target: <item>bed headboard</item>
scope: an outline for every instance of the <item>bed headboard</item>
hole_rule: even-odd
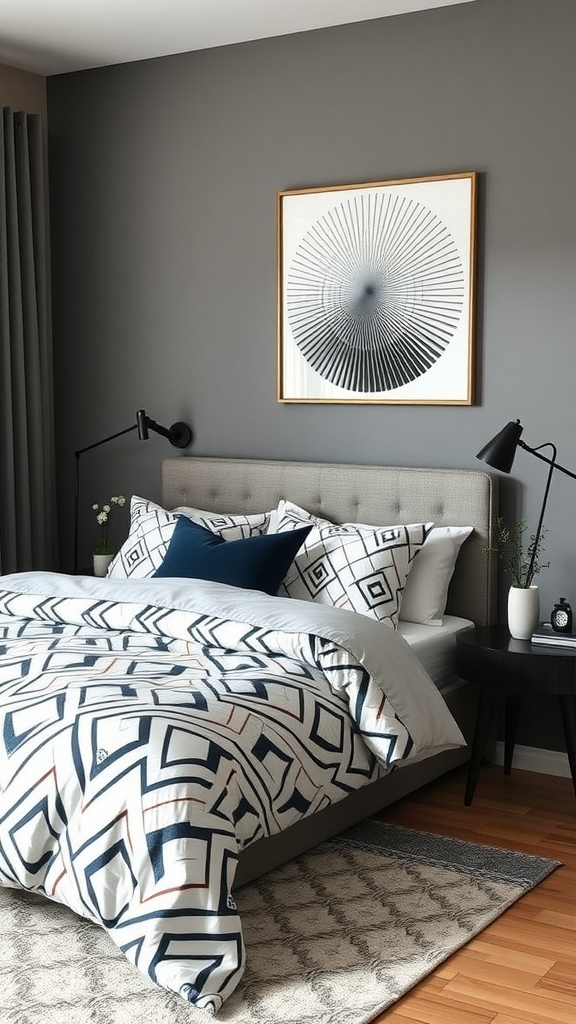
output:
[[[185,456],[164,459],[162,470],[163,504],[168,509],[184,505],[222,513],[252,513],[274,509],[281,498],[291,500],[313,513],[336,522],[363,522],[374,525],[432,521],[438,526],[473,526],[473,532],[462,547],[450,588],[447,612],[469,618],[479,626],[496,621],[496,575],[494,559],[486,555],[483,549],[492,545],[497,506],[497,478],[481,471],[445,469],[392,467]]]

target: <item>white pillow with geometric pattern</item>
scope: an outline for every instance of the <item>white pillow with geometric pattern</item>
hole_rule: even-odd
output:
[[[279,595],[349,609],[376,619],[396,629],[404,589],[410,568],[433,526],[433,522],[379,527],[349,523],[338,525],[312,515],[293,503],[282,500],[277,509],[276,533],[296,529],[312,520],[314,525],[285,576]]]
[[[150,578],[162,564],[179,516],[183,515],[227,540],[237,540],[265,533],[269,520],[269,513],[261,513],[249,516],[243,515],[220,515],[202,510],[184,507],[169,511],[149,499],[132,496],[130,508],[130,527],[128,537],[110,564],[107,577]]]
[[[242,514],[221,514],[190,507],[179,507],[172,510],[172,514],[184,515],[196,523],[203,526],[227,541],[244,539],[266,533],[270,519],[271,512],[265,512],[248,515]]]

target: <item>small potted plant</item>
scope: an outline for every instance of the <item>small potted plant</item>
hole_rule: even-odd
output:
[[[493,546],[485,549],[486,553],[495,553],[501,562],[504,570],[511,582],[508,598],[508,625],[511,635],[518,639],[529,639],[537,624],[539,615],[539,591],[533,581],[540,571],[549,567],[550,562],[542,563],[541,558],[544,546],[545,527],[541,528],[538,534],[531,535],[527,543],[525,539],[526,525],[524,519],[517,519],[513,527],[509,527],[503,517],[498,517],[496,524],[496,539]]]
[[[112,512],[114,508],[124,506],[126,498],[122,495],[111,497],[109,503],[101,505],[96,503],[91,506],[100,529],[100,538],[93,552],[94,575],[102,577],[106,576],[108,567],[114,555],[109,538],[109,525]]]

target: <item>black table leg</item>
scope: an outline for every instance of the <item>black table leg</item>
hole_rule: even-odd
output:
[[[521,696],[517,695],[510,695],[506,697],[505,728],[504,767],[504,775],[510,775],[511,771],[517,728],[520,713],[521,701]]]
[[[576,796],[576,697],[571,694],[560,694],[558,696],[564,729],[568,757],[575,794]]]
[[[469,806],[472,801],[483,757],[485,751],[498,698],[497,690],[492,688],[483,688],[480,692],[477,714],[466,785],[464,801],[464,805]]]

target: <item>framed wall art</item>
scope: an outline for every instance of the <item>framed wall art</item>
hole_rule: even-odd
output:
[[[446,175],[278,192],[277,201],[278,270],[278,401],[303,402],[473,405],[476,266],[476,171]]]

